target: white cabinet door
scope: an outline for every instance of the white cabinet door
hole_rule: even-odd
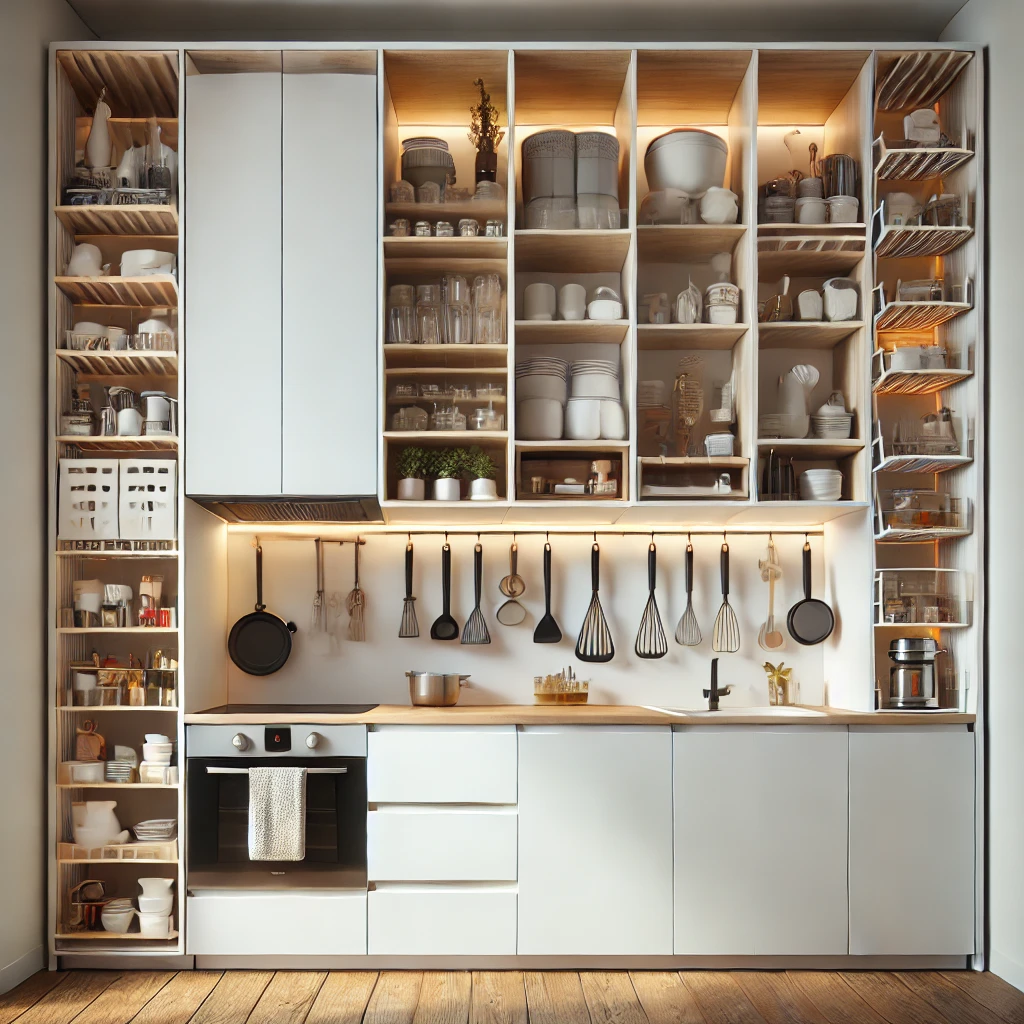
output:
[[[701,726],[677,729],[673,734],[675,902],[674,953],[682,955],[847,954],[847,793],[848,737],[845,728],[808,726],[736,727]]]
[[[283,493],[299,495],[368,495],[377,493],[377,259],[380,231],[377,208],[377,80],[373,74],[286,74],[283,81],[282,176],[283,274],[280,291],[283,297],[283,413],[281,417]]]
[[[669,727],[552,726],[523,728],[519,734],[519,954],[556,955],[665,955],[672,953],[672,806],[671,735]]]
[[[854,954],[959,955],[975,951],[975,770],[974,735],[962,726],[919,726],[903,728],[850,727],[850,951]]]
[[[186,493],[196,495],[272,495],[281,493],[281,74],[196,74],[185,78],[187,129],[185,194],[187,226],[185,249],[187,308],[185,327],[186,360]]]

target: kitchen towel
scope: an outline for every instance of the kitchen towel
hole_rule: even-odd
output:
[[[248,848],[250,861],[302,861],[305,856],[306,769],[301,767],[250,767],[249,772],[249,805]]]

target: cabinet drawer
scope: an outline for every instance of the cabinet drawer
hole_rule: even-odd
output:
[[[189,955],[362,955],[366,953],[366,925],[367,901],[365,892],[310,892],[301,893],[273,893],[241,892],[194,896],[187,899],[187,925],[186,950]]]
[[[514,955],[516,951],[517,894],[514,889],[432,887],[416,888],[377,889],[368,893],[368,950],[370,954],[411,955]]]
[[[515,726],[462,727],[434,726],[385,726],[368,733],[368,802],[515,804],[517,799],[517,742]]]
[[[367,819],[368,876],[371,881],[515,881],[517,874],[517,814],[511,809],[450,810],[419,808],[397,808],[372,811]]]

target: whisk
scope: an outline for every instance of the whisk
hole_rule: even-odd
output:
[[[365,641],[365,628],[363,614],[365,596],[359,585],[359,550],[361,542],[358,537],[354,543],[355,552],[354,559],[354,586],[346,600],[346,607],[350,616],[347,633],[348,640],[359,642]]]
[[[723,542],[721,553],[722,602],[713,627],[712,650],[718,653],[725,652],[734,653],[740,649],[740,634],[738,621],[735,612],[729,603],[729,548],[727,543]]]
[[[592,548],[592,597],[578,639],[575,651],[578,659],[585,662],[602,663],[611,661],[615,652],[614,643],[599,598],[599,546],[595,539]]]
[[[643,659],[657,659],[665,656],[668,648],[667,641],[655,595],[656,581],[656,547],[652,539],[648,551],[649,596],[643,614],[634,647],[636,655]]]
[[[693,576],[693,545],[688,541],[685,556],[686,584],[687,603],[684,613],[679,622],[675,634],[675,639],[678,644],[685,646],[696,646],[701,643],[702,637],[698,622],[692,604]]]

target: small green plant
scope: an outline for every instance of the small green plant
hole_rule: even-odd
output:
[[[494,479],[497,471],[495,464],[490,455],[478,446],[472,446],[467,453],[465,468],[472,479]]]
[[[437,479],[457,479],[461,474],[465,466],[467,454],[466,450],[462,448],[439,448],[432,453],[430,461],[430,473]]]
[[[483,80],[478,78],[473,84],[480,90],[480,102],[471,108],[471,125],[468,137],[479,153],[494,153],[505,134],[498,125],[498,110],[491,102],[490,94],[486,92]]]
[[[398,457],[397,468],[400,479],[423,479],[429,474],[431,467],[431,457],[429,452],[421,447],[411,446],[402,449]]]

